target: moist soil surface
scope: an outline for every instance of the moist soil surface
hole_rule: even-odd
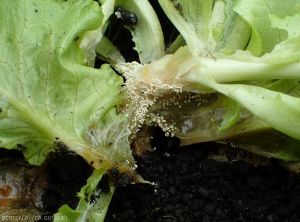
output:
[[[155,151],[149,151],[139,157],[135,157],[138,165],[137,171],[144,179],[155,183],[155,185],[145,184],[124,185],[123,177],[117,183],[117,188],[107,213],[106,222],[173,222],[248,221],[293,222],[300,221],[300,176],[287,171],[275,160],[267,160],[225,145],[210,143],[198,144],[186,147],[180,147],[178,140],[166,138],[160,133],[154,136],[153,146]],[[43,188],[42,202],[43,208],[38,210],[50,216],[57,211],[64,203],[75,209],[78,202],[76,194],[85,183],[92,171],[88,164],[79,156],[66,150],[62,149],[50,155],[45,165],[39,168],[28,166],[24,162],[21,154],[10,151],[0,150],[0,159],[7,158],[18,163],[20,168],[28,169],[24,175],[31,178],[31,183],[23,186],[38,187]],[[32,204],[21,202],[19,208],[35,207],[34,200]]]
[[[118,187],[111,203],[106,220],[108,222],[115,222],[119,221],[126,222],[132,221],[141,222],[188,222],[237,221],[277,221],[281,222],[288,221],[292,222],[300,221],[300,176],[287,171],[275,160],[270,160],[266,165],[254,166],[247,161],[240,160],[236,157],[242,153],[226,146],[212,143],[194,145],[187,147],[179,147],[177,141],[167,139],[162,137],[156,145],[156,150],[148,153],[137,159],[139,173],[147,180],[155,183],[155,186],[140,184]],[[217,161],[210,158],[211,154],[218,151],[221,146],[225,151],[226,161]]]

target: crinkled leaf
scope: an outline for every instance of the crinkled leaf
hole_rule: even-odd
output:
[[[117,115],[115,108],[120,102],[119,88],[122,83],[121,77],[117,76],[108,65],[102,66],[100,70],[86,66],[87,58],[79,46],[80,37],[88,31],[98,29],[101,25],[102,15],[98,3],[90,0],[79,0],[59,1],[51,0],[45,1],[31,0],[23,1],[14,0],[0,2],[0,102],[1,109],[0,128],[0,147],[21,149],[30,163],[35,164],[40,164],[51,149],[54,143],[62,143],[83,157],[97,168],[103,164],[109,165],[119,162],[128,162],[132,167],[133,163],[128,142],[128,130],[125,126],[126,116]],[[115,133],[116,127],[120,129],[119,133]]]
[[[300,13],[299,13],[292,16],[288,16],[282,19],[274,16],[270,16],[271,20],[273,26],[286,32],[288,36],[285,40],[275,46],[273,50],[268,54],[267,54],[261,58],[269,63],[275,64],[296,62],[297,64],[299,61],[300,57],[300,53],[298,49],[300,48],[300,30],[299,32]],[[299,4],[300,6],[300,1]]]
[[[286,32],[275,27],[271,27],[271,22],[269,16],[273,15],[280,18],[293,15],[299,12],[300,6],[300,0],[289,0],[285,1],[277,0],[266,0],[262,1],[258,0],[239,0],[233,9],[248,22],[252,29],[252,34],[251,39],[248,45],[248,50],[254,55],[259,56],[265,53],[269,52],[273,49],[275,45],[287,38]]]
[[[95,48],[102,39],[103,38],[103,34],[107,26],[109,17],[113,13],[114,9],[114,5],[115,1],[113,0],[100,0],[101,8],[101,17],[102,15],[101,22],[101,26],[95,30],[90,30],[84,33],[84,34],[80,42],[80,46],[83,50],[85,53],[89,65],[93,66],[95,61],[95,57],[96,53],[95,52]]]

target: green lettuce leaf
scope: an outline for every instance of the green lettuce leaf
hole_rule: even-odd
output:
[[[54,216],[54,222],[66,221],[67,222],[82,222],[91,221],[91,222],[95,221],[100,222],[104,221],[105,216],[115,188],[109,184],[103,184],[109,187],[99,187],[101,180],[106,171],[105,167],[94,171],[92,175],[89,177],[85,186],[81,188],[81,191],[77,194],[80,199],[76,209],[72,209],[67,205],[63,205],[59,210]]]
[[[121,102],[120,89],[122,78],[116,75],[108,65],[103,65],[100,70],[88,67],[88,59],[80,45],[88,31],[97,30],[101,27],[103,15],[98,3],[90,0],[78,0],[60,1],[50,0],[46,1],[32,0],[23,1],[14,0],[0,2],[0,106],[1,113],[0,120],[0,147],[11,149],[15,148],[23,151],[27,160],[32,164],[40,164],[45,158],[48,152],[52,151],[56,144],[64,144],[72,150],[83,157],[96,168],[118,164],[123,164],[125,168],[132,169],[133,163],[128,140],[129,131],[126,125],[126,115],[117,115],[116,108]]]
[[[133,37],[133,41],[135,45],[134,49],[139,53],[139,59],[142,64],[146,64],[152,61],[156,60],[160,58],[164,55],[165,46],[164,45],[164,40],[162,31],[157,15],[148,1],[148,0],[116,0],[116,6],[120,6],[129,12],[134,13],[137,17],[137,23],[133,27],[127,26]]]
[[[205,56],[213,54],[215,51],[219,51],[222,49],[223,52],[227,51],[231,52],[237,49],[243,49],[247,44],[251,34],[250,26],[232,9],[238,0],[219,0],[215,1],[211,0],[205,1],[194,0],[190,1],[180,0],[173,1],[169,0],[158,0],[167,15],[172,22],[174,24],[185,40],[191,52],[195,55],[200,55]]]
[[[271,51],[275,45],[287,38],[286,32],[271,25],[271,21],[269,17],[271,15],[281,18],[294,15],[294,14],[299,12],[300,7],[299,0],[289,0],[285,1],[275,0],[266,0],[262,1],[258,0],[239,0],[235,6],[234,5],[234,10],[250,24],[252,31],[251,39],[248,45],[247,49],[254,55],[259,56],[263,54]]]
[[[203,1],[194,0],[190,1],[178,0],[174,1],[166,0],[159,0],[160,4],[170,20],[181,34],[185,40],[191,51],[196,55],[204,54],[210,52],[215,45],[216,44],[212,37],[212,33],[209,27],[209,20],[211,16],[212,11],[211,9],[213,5],[213,0]]]
[[[251,35],[251,30],[250,26],[246,23],[244,19],[238,15],[235,11],[232,10],[237,1],[238,0],[230,0],[222,1],[224,0],[213,1],[214,3],[212,10],[212,14],[209,23],[209,27],[211,30],[213,38],[216,42],[215,51],[221,51],[226,54],[234,52],[234,50],[239,49],[244,49],[247,45]]]
[[[95,48],[98,44],[103,38],[105,36],[103,36],[108,24],[108,20],[114,10],[114,0],[102,0],[98,2],[100,3],[101,12],[99,12],[102,16],[101,21],[101,25],[95,30],[90,30],[85,32],[82,37],[80,42],[80,46],[85,53],[89,66],[93,66],[95,61],[95,57],[96,53],[95,52]]]
[[[113,66],[117,65],[116,64],[125,62],[125,60],[121,53],[120,52],[113,44],[109,39],[103,36],[101,40],[97,45],[95,50],[96,50],[97,55],[103,60],[108,62],[109,63]]]

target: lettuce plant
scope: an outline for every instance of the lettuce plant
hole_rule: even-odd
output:
[[[67,216],[69,221],[103,221],[114,189],[111,183],[109,191],[103,191],[97,186],[103,175],[111,168],[117,168],[122,172],[126,172],[138,179],[134,172],[135,167],[130,145],[141,126],[159,125],[168,135],[180,138],[182,145],[210,141],[230,142],[238,147],[269,157],[290,161],[298,161],[300,157],[300,84],[300,32],[298,27],[300,22],[300,0],[281,0],[159,0],[161,7],[180,34],[169,48],[165,48],[162,29],[155,12],[147,0],[48,0],[0,1],[0,147],[21,150],[30,164],[41,164],[49,152],[54,151],[58,145],[63,145],[83,158],[96,169],[79,194],[80,202],[75,210],[63,205],[56,216]],[[139,62],[126,63],[123,55],[104,34],[109,24],[109,19],[117,6],[134,14],[138,20],[133,26],[126,25],[132,34],[139,57]],[[93,68],[96,53],[108,62],[99,69]],[[111,66],[126,78],[125,86],[122,79]],[[94,200],[95,195],[102,197]],[[56,217],[56,221],[63,217]]]

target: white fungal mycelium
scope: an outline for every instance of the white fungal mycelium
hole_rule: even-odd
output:
[[[174,101],[170,100],[159,101],[166,95],[168,95],[171,93],[178,94],[182,92],[182,87],[174,85],[167,84],[158,79],[147,79],[145,71],[144,66],[135,62],[130,63],[125,63],[118,66],[118,70],[123,74],[126,79],[125,86],[122,92],[126,94],[126,103],[124,111],[131,114],[130,115],[131,120],[130,127],[133,135],[138,131],[143,124],[153,125],[157,125],[165,132],[166,136],[174,136],[177,129],[175,126],[175,123],[169,120],[167,121],[163,115],[159,112],[153,112],[154,108],[158,102],[161,104],[160,111],[166,109]],[[178,108],[180,108],[180,104],[177,104]]]

